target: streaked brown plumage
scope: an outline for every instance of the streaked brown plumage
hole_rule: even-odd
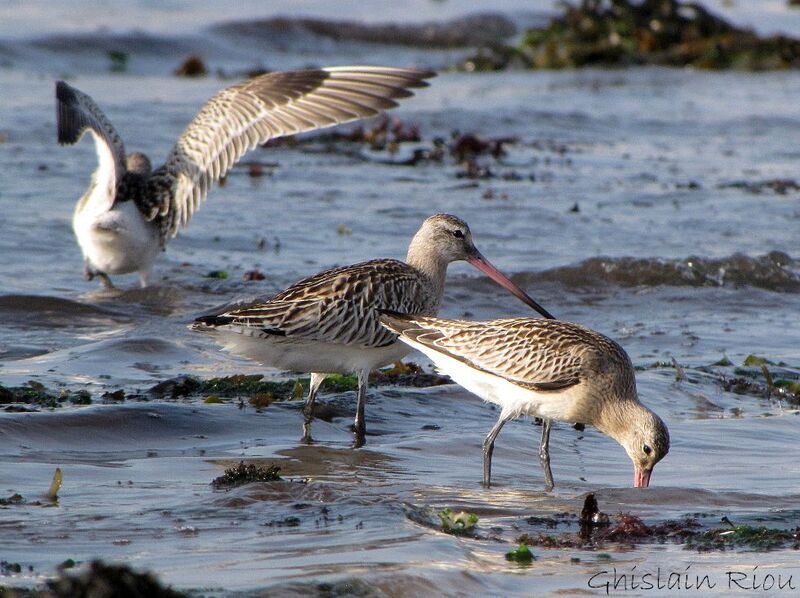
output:
[[[634,370],[628,355],[615,341],[580,325],[552,319],[517,318],[475,322],[385,313],[382,320],[389,330],[399,334],[402,341],[423,352],[457,382],[483,399],[501,406],[500,418],[484,442],[484,485],[490,485],[491,460],[495,438],[506,421],[524,414],[545,418],[541,457],[548,488],[552,488],[548,446],[550,420],[589,424],[615,439],[625,448],[635,467],[635,486],[647,486],[653,466],[669,451],[668,430],[659,417],[640,403],[637,395]]]
[[[268,140],[374,116],[397,105],[396,100],[412,95],[410,89],[427,86],[424,80],[433,76],[433,72],[383,67],[334,67],[321,69],[269,73],[222,90],[207,102],[180,136],[163,166],[151,172],[149,160],[141,154],[126,155],[121,137],[93,100],[87,95],[61,81],[56,84],[58,140],[61,144],[76,144],[86,131],[92,132],[100,162],[89,188],[77,205],[72,226],[85,256],[87,276],[100,275],[109,286],[108,274],[138,273],[144,286],[156,255],[190,218],[206,196],[212,183],[224,175],[245,152]],[[138,168],[132,168],[129,158],[137,155]]]
[[[300,281],[273,297],[195,320],[193,328],[200,331],[217,333],[220,341],[229,349],[276,368],[313,372],[305,413],[304,439],[309,441],[311,416],[317,389],[327,373],[359,373],[359,390],[355,429],[357,446],[363,445],[365,428],[363,415],[367,375],[372,369],[394,362],[410,351],[379,322],[380,309],[417,314],[436,314],[441,301],[448,263],[464,259],[480,268],[532,307],[546,313],[539,305],[490,265],[474,246],[468,224],[453,216],[440,214],[427,219],[411,241],[405,263],[391,259],[380,259],[326,271]]]

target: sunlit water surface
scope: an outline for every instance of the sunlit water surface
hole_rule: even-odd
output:
[[[9,386],[36,380],[49,386],[91,390],[95,406],[31,413],[0,413],[0,497],[20,492],[30,504],[0,509],[0,559],[23,563],[23,573],[0,579],[0,584],[33,585],[67,558],[124,560],[182,589],[227,593],[261,588],[277,595],[312,593],[323,582],[394,595],[564,594],[588,591],[590,577],[604,570],[693,571],[718,579],[717,593],[726,594],[725,571],[759,568],[800,578],[796,551],[699,553],[670,544],[611,550],[612,560],[588,550],[535,550],[538,560],[524,569],[503,559],[514,538],[531,529],[527,517],[580,511],[585,493],[595,492],[605,513],[630,512],[652,523],[693,513],[789,528],[798,525],[798,411],[773,399],[725,392],[715,374],[696,370],[726,356],[737,366],[751,353],[799,367],[798,190],[754,192],[738,184],[797,176],[800,81],[798,73],[710,73],[664,69],[442,75],[394,114],[420,127],[424,146],[457,130],[517,139],[499,161],[481,158],[497,177],[472,181],[452,159],[410,167],[387,163],[392,157],[356,146],[313,143],[254,151],[247,159],[265,162],[267,177],[251,178],[246,167],[236,167],[156,264],[153,287],[140,291],[133,276],[116,278],[120,290],[109,294],[82,280],[82,261],[70,227],[71,212],[95,165],[92,144],[65,149],[55,144],[53,79],[63,77],[95,98],[118,128],[129,150],[146,151],[157,164],[202,103],[227,82],[218,79],[184,80],[170,74],[185,55],[205,43],[212,67],[235,73],[259,65],[277,68],[357,62],[442,67],[465,53],[305,39],[278,49],[205,33],[211,3],[198,3],[198,16],[174,21],[180,35],[172,42],[165,22],[178,16],[170,10],[148,30],[160,40],[159,51],[132,52],[127,74],[109,73],[107,51],[119,42],[102,34],[84,45],[46,32],[94,34],[98,15],[41,23],[36,3],[28,3],[31,36],[4,28],[0,134],[0,207],[0,383]],[[590,326],[620,341],[638,367],[674,359],[688,371],[680,382],[674,369],[644,369],[636,376],[641,399],[666,419],[673,444],[647,492],[630,489],[631,466],[621,447],[593,430],[556,425],[551,442],[556,490],[545,494],[537,458],[538,430],[529,420],[509,424],[498,439],[492,490],[480,487],[481,441],[498,414],[455,385],[419,390],[383,387],[369,390],[367,449],[349,449],[353,393],[322,397],[346,410],[342,417],[315,423],[315,446],[300,445],[300,403],[276,403],[261,411],[231,403],[98,403],[104,390],[142,391],[173,375],[277,374],[229,355],[185,327],[194,317],[235,299],[269,294],[319,269],[381,256],[401,258],[422,219],[441,210],[466,218],[483,253],[558,316]],[[527,314],[526,308],[463,264],[451,267],[442,316],[479,318]],[[280,463],[286,481],[215,492],[208,482],[241,458]],[[407,511],[430,506],[478,513],[480,539],[454,538],[410,520]],[[794,17],[765,2],[764,20],[741,8],[740,18],[774,30],[777,13],[791,30]],[[65,473],[57,506],[31,505],[46,489],[56,465]],[[463,14],[463,3],[424,3],[419,20]],[[257,268],[267,276],[263,282],[242,282],[243,273]],[[126,12],[116,31],[138,27]],[[230,274],[224,281],[204,277],[220,269]],[[158,13],[151,3],[138,3],[145,16]],[[334,17],[315,4],[306,13]],[[500,7],[521,15],[519,2]],[[397,161],[418,146],[402,146]]]

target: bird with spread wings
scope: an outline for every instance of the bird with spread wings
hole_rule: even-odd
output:
[[[207,102],[179,137],[163,165],[154,170],[146,155],[139,153],[127,154],[121,137],[91,97],[62,81],[56,83],[57,127],[59,144],[76,144],[88,130],[94,138],[98,164],[87,190],[78,203],[73,216],[73,228],[83,253],[87,280],[98,276],[106,286],[112,286],[109,276],[137,272],[142,286],[146,286],[153,263],[166,244],[190,218],[205,198],[213,182],[218,180],[249,150],[269,140],[375,116],[398,105],[396,100],[412,96],[410,89],[426,86],[433,72],[387,67],[332,67],[319,69],[267,73],[222,90]]]

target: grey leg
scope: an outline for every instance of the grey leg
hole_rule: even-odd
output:
[[[551,491],[554,487],[554,483],[550,466],[549,443],[549,439],[551,428],[551,420],[547,419],[543,419],[542,430],[542,434],[539,453],[540,462],[544,472],[545,480],[545,491]]]
[[[104,288],[109,289],[113,289],[115,288],[109,277],[106,273],[100,272],[96,272],[95,275],[101,279]]]
[[[495,439],[506,422],[510,420],[512,416],[502,413],[494,426],[487,435],[483,443],[483,485],[488,488],[490,487],[491,467],[492,456],[494,448]]]
[[[317,393],[319,387],[326,377],[326,374],[320,373],[311,373],[310,379],[309,392],[303,411],[304,418],[303,431],[303,437],[301,441],[308,444],[313,442],[310,431],[313,418],[313,409]]]
[[[365,443],[365,435],[366,431],[365,420],[365,408],[367,384],[368,384],[369,370],[363,370],[358,373],[358,393],[356,414],[353,428],[354,436],[353,448],[361,448]]]
[[[92,281],[96,277],[100,278],[103,285],[106,289],[113,289],[114,287],[110,279],[106,273],[97,270],[92,267],[87,259],[84,263],[84,278],[88,281]]]

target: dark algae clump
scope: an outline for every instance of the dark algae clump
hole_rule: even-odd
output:
[[[515,538],[516,543],[528,546],[535,546],[550,549],[578,549],[591,550],[606,549],[613,545],[629,547],[645,544],[683,544],[685,549],[704,552],[734,549],[740,550],[763,551],[778,549],[800,549],[800,527],[793,529],[768,528],[763,526],[735,525],[725,516],[720,520],[727,526],[710,528],[700,523],[698,518],[689,516],[678,520],[668,520],[650,525],[639,517],[629,513],[619,513],[611,519],[599,510],[595,497],[590,493],[586,498],[579,522],[579,530],[554,533],[550,530],[533,533],[524,533]],[[541,529],[543,525],[539,518],[533,518],[531,524]]]
[[[188,77],[202,77],[207,74],[208,70],[202,58],[193,54],[192,56],[187,57],[175,71],[175,76]]]
[[[227,488],[227,489],[255,482],[269,482],[283,480],[279,475],[280,467],[273,464],[267,467],[250,464],[246,464],[242,461],[237,466],[226,469],[223,475],[216,478],[210,484],[217,489]]]
[[[190,376],[182,376],[166,380],[149,389],[146,393],[154,398],[165,399],[173,399],[196,396],[238,398],[242,397],[255,398],[265,406],[271,401],[302,398],[308,393],[309,377],[284,380],[265,380],[263,375],[250,375],[239,374],[203,380]],[[449,377],[424,372],[417,364],[397,362],[393,367],[373,372],[370,378],[370,385],[392,385],[412,387],[424,387],[450,383]],[[322,393],[341,393],[357,390],[357,377],[353,375],[329,374],[320,387]]]
[[[24,504],[26,502],[23,496],[17,493],[15,493],[5,498],[0,498],[0,507],[5,506],[10,506]]]
[[[78,597],[105,598],[125,597],[130,598],[185,598],[185,594],[163,586],[154,575],[135,571],[126,565],[108,564],[98,560],[91,562],[86,570],[77,574],[67,574],[63,569],[57,579],[48,581],[45,589],[35,594],[38,598],[74,598]]]
[[[65,389],[59,390],[51,389],[36,381],[30,380],[24,386],[7,387],[0,384],[0,404],[21,404],[47,408],[57,408],[66,403],[77,405],[87,405],[92,403],[91,394],[86,390],[69,391]]]
[[[304,398],[308,394],[309,377],[278,380],[264,379],[263,375],[236,374],[229,376],[204,379],[189,375],[182,375],[164,380],[145,390],[110,389],[98,393],[98,398],[103,402],[117,403],[126,401],[173,400],[199,400],[207,404],[224,403],[224,399],[242,399],[258,409],[265,408],[274,401]],[[5,405],[5,411],[29,411],[44,408],[54,409],[66,405],[89,405],[93,403],[92,393],[85,389],[50,388],[33,379],[20,386],[6,386],[0,383],[0,406]],[[370,386],[428,387],[452,383],[449,377],[425,371],[414,362],[398,362],[391,367],[372,372],[370,378]],[[321,385],[321,392],[338,394],[357,390],[357,377],[353,375],[330,374]]]
[[[723,517],[721,521],[729,526],[725,528],[716,528],[697,533],[688,538],[686,544],[686,549],[695,549],[701,552],[735,549],[741,549],[757,551],[765,551],[786,548],[800,549],[800,526],[792,530],[773,528],[768,528],[764,526],[738,525],[732,523],[727,517]]]
[[[518,47],[496,45],[484,48],[464,65],[467,70],[497,70],[516,65],[532,68],[549,69],[575,68],[589,66],[621,66],[638,65],[691,66],[704,69],[770,70],[800,67],[800,41],[783,35],[761,37],[752,31],[737,27],[696,3],[673,0],[583,0],[578,3],[566,3],[562,14],[552,19],[547,27],[528,30]]]
[[[785,401],[792,406],[800,404],[800,369],[780,361],[776,362],[760,355],[750,354],[743,361],[741,366],[736,366],[729,357],[725,356],[709,365],[701,365],[692,367],[682,366],[676,362],[655,362],[647,367],[637,366],[638,370],[671,368],[676,370],[676,382],[693,384],[711,377],[724,391],[761,398]]]

